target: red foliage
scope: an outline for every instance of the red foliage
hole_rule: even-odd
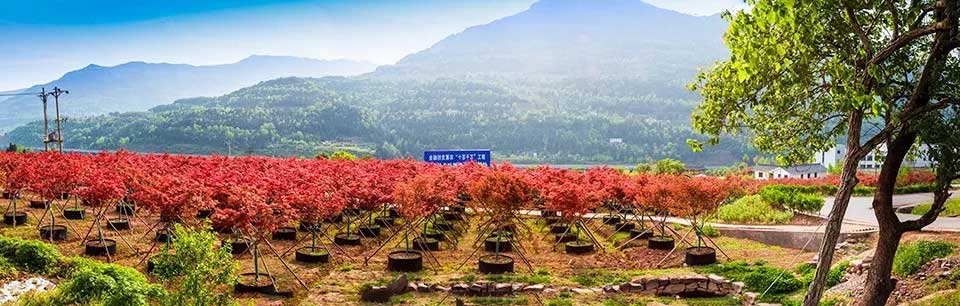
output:
[[[544,200],[547,208],[551,210],[560,211],[565,216],[579,216],[587,213],[601,204],[602,200],[609,198],[613,194],[612,190],[606,188],[606,174],[604,170],[590,171],[586,173],[571,170],[543,167],[532,170],[532,180],[539,192],[540,198]]]
[[[397,184],[393,197],[396,202],[398,211],[404,218],[413,219],[425,217],[435,212],[440,208],[456,201],[459,192],[458,181],[452,171],[436,166],[424,168],[414,177],[404,182]]]
[[[668,203],[670,203],[668,209],[672,215],[695,219],[702,216],[708,215],[716,211],[719,206],[726,200],[734,189],[737,182],[730,180],[719,178],[702,176],[690,178],[684,177],[678,177],[672,186],[673,190],[670,194]]]
[[[514,211],[526,207],[532,200],[532,187],[527,181],[527,174],[507,163],[502,164],[495,164],[480,173],[478,179],[469,183],[468,192],[477,208],[483,209],[488,214],[495,217],[510,217]]]
[[[560,211],[569,216],[583,215],[605,203],[636,206],[641,209],[692,217],[710,213],[729,195],[737,196],[752,193],[765,184],[784,183],[801,185],[838,184],[836,176],[808,180],[790,179],[760,181],[734,176],[723,179],[706,177],[691,178],[673,175],[628,175],[611,168],[596,168],[580,171],[543,167],[527,170],[519,169],[508,164],[496,164],[489,168],[474,164],[451,167],[428,164],[411,160],[313,160],[248,157],[145,155],[120,152],[91,155],[44,153],[0,153],[0,185],[11,191],[29,191],[50,199],[64,192],[76,194],[91,205],[102,205],[128,199],[168,221],[191,215],[198,209],[214,209],[214,218],[218,224],[266,233],[293,220],[316,222],[338,213],[345,207],[374,209],[393,204],[406,218],[417,218],[436,212],[438,208],[456,203],[462,193],[473,199],[467,204],[487,215],[509,217],[518,209],[532,208],[534,199],[543,200],[546,208]],[[902,175],[898,182],[903,185],[933,182],[933,173],[916,171]],[[876,176],[861,174],[860,179],[864,185],[876,184]]]

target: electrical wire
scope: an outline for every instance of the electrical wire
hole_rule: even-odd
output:
[[[5,94],[0,94],[0,96],[32,96],[42,94],[39,92],[35,92],[37,93],[23,93]]]

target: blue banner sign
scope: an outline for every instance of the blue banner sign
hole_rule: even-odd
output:
[[[472,161],[490,166],[491,162],[491,150],[487,149],[485,150],[432,150],[424,151],[423,156],[423,160],[426,162],[448,165],[454,165],[463,164]]]

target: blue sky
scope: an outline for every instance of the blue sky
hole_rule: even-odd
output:
[[[394,63],[405,55],[424,49],[447,36],[474,25],[482,24],[526,10],[535,0],[211,0],[0,0],[0,91],[22,88],[56,79],[66,72],[92,64],[110,66],[132,61],[185,63],[199,65],[231,63],[253,54],[288,55],[325,59],[346,58],[384,64]],[[687,13],[703,15],[743,6],[742,0],[648,0],[651,4]]]

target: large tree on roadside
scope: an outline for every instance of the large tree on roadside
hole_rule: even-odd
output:
[[[749,0],[750,10],[726,15],[732,23],[724,38],[731,52],[730,58],[702,73],[692,87],[702,94],[704,101],[692,115],[695,130],[712,136],[711,143],[716,143],[721,134],[751,133],[758,149],[779,154],[785,161],[793,163],[808,160],[815,153],[831,148],[833,141],[842,137],[846,142],[846,152],[839,186],[820,250],[817,270],[804,301],[805,306],[817,305],[821,296],[846,208],[857,181],[856,174],[859,160],[884,143],[889,152],[882,169],[874,206],[880,225],[880,241],[861,304],[882,305],[892,289],[888,268],[902,232],[921,228],[936,218],[936,214],[925,216],[919,221],[899,222],[891,205],[896,173],[908,151],[917,143],[917,134],[925,128],[924,120],[933,114],[948,119],[947,107],[959,103],[957,49],[960,45],[958,34],[958,0],[848,0]],[[946,186],[937,195],[937,202],[945,200]]]

